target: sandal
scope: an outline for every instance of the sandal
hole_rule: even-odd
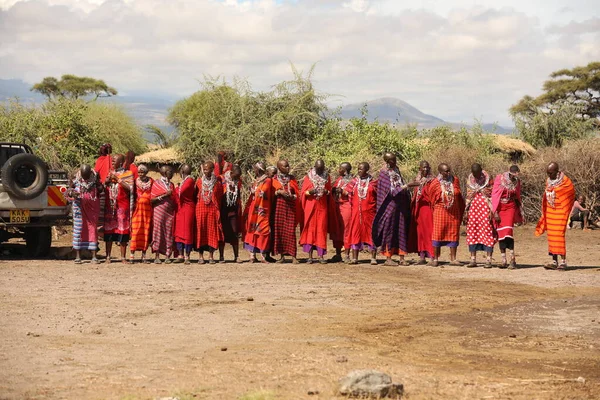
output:
[[[279,259],[276,261],[276,263],[281,264],[285,263],[285,258],[283,257]]]
[[[438,260],[432,260],[426,265],[433,267],[438,267],[439,265],[439,264]]]
[[[319,261],[320,264],[327,264],[327,260],[323,259],[325,258],[320,258]]]
[[[82,264],[82,260],[80,258],[76,258],[74,261],[75,264]]]
[[[508,264],[505,262],[498,267],[501,269],[506,269],[508,268]]]
[[[300,263],[298,259],[295,257],[292,258],[292,263],[294,264],[298,264]]]
[[[154,260],[154,264],[162,264],[162,261],[158,258]]]
[[[556,270],[557,268],[557,263],[553,261],[553,262],[548,263],[543,266],[545,269],[550,270]]]
[[[198,260],[198,264],[205,264],[205,260],[202,258],[201,258]]]
[[[176,264],[184,263],[185,261],[186,260],[182,257],[178,257],[172,262]]]
[[[559,270],[563,271],[567,269],[567,263],[564,261],[563,261],[558,265],[557,270]]]
[[[224,264],[225,263],[225,259],[221,257],[219,259],[219,263],[222,264]]]
[[[166,258],[164,262],[165,264],[169,264],[173,263],[173,262],[170,258]]]
[[[213,259],[209,259],[208,263],[211,264],[216,264],[216,261]]]
[[[389,259],[385,261],[384,266],[397,266],[400,265],[396,262],[390,259]]]
[[[184,260],[184,264],[187,265],[189,265],[191,263],[189,258],[185,258]]]
[[[370,264],[371,265],[378,265],[378,263],[376,259],[371,259]]]
[[[516,263],[517,262],[513,259],[510,263],[508,267],[508,269],[512,270],[517,269]]]
[[[243,260],[241,258],[237,257],[235,261],[237,264],[242,264],[243,262]]]
[[[402,260],[398,262],[398,265],[401,266],[409,266],[412,264],[407,260]]]
[[[489,261],[485,263],[484,268],[489,269],[493,268],[492,262],[490,261]]]
[[[151,260],[147,259],[145,259],[141,261],[145,264],[150,264],[152,263]]]
[[[310,258],[306,260],[306,264],[311,264],[313,263],[313,259],[311,258]]]
[[[428,262],[424,259],[420,259],[416,264],[417,265],[426,265],[427,263]]]
[[[479,265],[474,261],[471,261],[467,266],[467,268],[475,268]]]
[[[91,261],[92,264],[98,264],[101,262],[96,258],[92,258]]]
[[[463,266],[463,262],[462,264],[461,262],[457,260],[454,260],[450,262],[449,265],[454,266]]]

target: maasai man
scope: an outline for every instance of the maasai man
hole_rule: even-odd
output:
[[[214,168],[214,172],[215,176],[220,177],[224,175],[227,171],[231,170],[233,164],[232,163],[227,161],[228,159],[228,154],[224,151],[220,151],[217,155],[217,160],[215,164],[214,162],[215,167]]]
[[[270,230],[271,234],[270,245],[272,247],[274,240],[274,235],[275,213],[273,208],[274,206],[274,201],[275,197],[274,192],[275,189],[271,185],[271,192],[270,197],[272,201],[272,209],[270,215]],[[278,170],[276,166],[268,166],[266,169],[266,173],[267,177],[273,181],[274,176],[276,175]],[[269,263],[277,261],[271,256],[272,252],[272,248],[270,248],[268,254],[266,258]]]
[[[175,186],[171,181],[174,173],[172,167],[168,166],[163,166],[160,171],[161,173],[161,178],[153,182],[152,189],[153,214],[152,243],[152,250],[155,255],[154,264],[161,264],[160,255],[166,256],[165,263],[168,264],[172,263],[171,256],[173,251],[174,241],[174,230],[175,216],[177,208],[177,201],[175,195]]]
[[[573,183],[563,172],[559,170],[559,165],[555,162],[551,162],[546,169],[547,175],[545,194],[542,201],[542,215],[536,227],[535,235],[539,236],[547,231],[549,254],[553,258],[551,263],[544,265],[546,269],[558,269],[563,270],[567,268],[565,234],[570,212],[571,212],[575,199],[575,191]],[[558,256],[562,257],[559,265],[558,263]]]
[[[73,229],[73,248],[76,253],[75,264],[82,264],[81,254],[81,250],[89,250],[92,254],[92,263],[96,264],[99,262],[96,255],[98,250],[97,227],[100,210],[99,194],[103,189],[96,172],[92,170],[91,165],[83,164],[77,173],[67,194],[68,199],[72,201]]]
[[[431,172],[430,164],[426,161],[421,161],[419,165],[419,172],[414,182],[410,183],[408,187],[414,187],[413,197],[411,203],[412,216],[410,229],[409,248],[419,254],[420,259],[417,264],[422,265],[427,264],[426,257],[430,258],[432,263],[434,258],[434,249],[432,244],[433,222],[433,213],[430,201],[429,191],[430,185],[434,178]]]
[[[181,263],[190,264],[190,255],[195,242],[195,237],[194,233],[195,227],[195,210],[196,206],[195,201],[196,197],[195,192],[195,182],[191,175],[192,171],[191,165],[183,164],[180,169],[180,173],[182,180],[176,188],[177,210],[175,220],[175,242],[178,255],[176,262]]]
[[[336,255],[330,260],[333,262],[339,262],[343,261],[349,264],[350,258],[350,247],[344,247],[345,252],[344,259],[342,259],[342,249],[345,243],[349,243],[349,226],[352,213],[349,197],[349,192],[346,191],[347,185],[354,179],[351,173],[352,165],[347,162],[342,162],[338,168],[338,177],[332,187],[332,193],[334,201],[335,225],[331,230],[333,235],[332,239],[333,245],[336,251]]]
[[[297,252],[296,227],[298,223],[298,197],[300,193],[297,181],[293,175],[290,175],[290,166],[288,160],[281,160],[277,163],[278,173],[274,178],[272,183],[275,193],[274,231],[274,235],[273,253],[282,257],[276,262],[281,263],[285,262],[285,255],[291,256],[294,264],[298,264]]]
[[[108,143],[101,145],[99,152],[99,156],[96,161],[94,169],[98,176],[99,181],[101,184],[105,183],[108,176],[112,168],[113,161],[112,158],[112,146]],[[104,217],[106,206],[106,194],[105,190],[101,190],[99,197],[100,205],[100,215],[98,219],[98,231],[101,236],[104,232]]]
[[[135,210],[132,219],[130,251],[130,263],[134,262],[136,250],[142,252],[141,261],[143,263],[151,263],[146,257],[146,253],[151,241],[151,231],[153,214],[152,201],[152,187],[154,180],[148,176],[148,167],[142,164],[138,168],[138,177],[136,180],[136,188],[137,200]]]
[[[243,223],[241,197],[242,183],[241,177],[242,173],[240,166],[235,163],[231,169],[222,176],[222,181],[224,196],[221,202],[221,209],[220,214],[223,233],[223,241],[219,242],[219,262],[224,262],[224,252],[225,244],[229,243],[232,247],[234,255],[234,260],[237,264],[242,262],[239,256],[239,237],[243,229]]]
[[[104,216],[104,240],[106,243],[107,263],[111,263],[111,253],[113,241],[120,245],[121,255],[121,261],[126,263],[126,255],[127,245],[130,239],[132,194],[134,190],[134,184],[133,175],[131,171],[123,169],[124,157],[121,153],[113,157],[113,169],[108,175],[106,179],[106,202]]]
[[[515,224],[525,222],[522,210],[521,189],[521,182],[519,178],[520,171],[518,166],[512,165],[508,172],[497,175],[494,182],[494,186],[492,194],[492,209],[496,223],[499,246],[502,256],[502,263],[501,268],[516,269],[516,262],[514,250],[514,237],[513,230]],[[508,248],[510,255],[510,264],[508,267],[506,252]]]
[[[446,246],[450,248],[450,256],[451,260],[450,265],[463,265],[456,258],[457,248],[459,244],[460,232],[460,227],[465,207],[464,201],[460,189],[459,179],[452,174],[450,167],[447,164],[443,163],[438,166],[438,173],[437,178],[432,181],[430,188],[430,197],[433,208],[433,231],[432,238],[434,249],[434,261],[430,264],[436,268],[439,264],[439,258],[441,251],[441,247]]]
[[[105,182],[112,168],[113,161],[111,156],[112,150],[111,144],[107,143],[101,146],[99,150],[99,156],[96,161],[94,169],[98,174],[101,182]]]
[[[329,225],[329,212],[333,212],[333,205],[330,201],[331,185],[329,174],[325,169],[325,164],[323,160],[317,160],[314,166],[305,177],[302,184],[301,195],[301,203],[303,210],[303,227],[300,239],[300,244],[309,255],[307,262],[310,265],[313,261],[313,256],[314,250],[317,250],[318,259],[320,263],[325,264],[324,256],[327,251],[327,237]]]
[[[202,166],[202,176],[197,179],[196,183],[197,191],[196,214],[196,247],[199,252],[199,264],[205,264],[204,255],[205,250],[209,253],[209,264],[215,264],[214,255],[214,251],[219,247],[219,243],[223,241],[223,232],[221,222],[220,210],[223,193],[223,186],[221,182],[221,178],[214,174],[215,167],[213,162],[207,161]]]
[[[381,253],[386,256],[385,266],[410,265],[405,259],[408,249],[408,238],[410,218],[410,196],[403,178],[397,166],[396,154],[386,153],[383,158],[387,166],[380,171],[377,187],[377,209],[372,232],[374,245],[381,248]],[[400,258],[399,264],[392,260],[392,256],[398,254]]]
[[[487,257],[484,268],[492,268],[492,257],[493,249],[496,239],[496,233],[493,224],[492,202],[491,195],[492,197],[493,182],[488,173],[482,169],[481,164],[475,163],[471,167],[471,173],[468,178],[467,183],[467,187],[466,206],[464,216],[466,222],[467,238],[467,242],[471,256],[471,260],[467,267],[472,268],[477,266],[476,255],[478,251],[486,251]]]
[[[264,163],[258,162],[253,167],[253,171],[256,178],[251,188],[250,196],[246,206],[246,213],[244,247],[250,252],[250,263],[257,262],[256,254],[261,254],[260,262],[265,263],[269,262],[268,253],[271,247],[271,233],[270,220],[273,198],[272,181],[266,174],[266,167]]]
[[[125,169],[129,169],[133,174],[135,179],[139,178],[138,177],[138,167],[134,164],[135,158],[135,154],[133,151],[129,150],[125,155],[125,162],[124,167]]]
[[[370,165],[365,162],[359,164],[357,176],[348,184],[344,190],[349,194],[351,207],[351,214],[347,238],[344,244],[345,249],[352,249],[352,260],[349,261],[350,264],[358,264],[358,255],[360,250],[367,250],[371,251],[371,265],[377,265],[376,254],[376,250],[372,238],[372,228],[377,206],[377,181],[373,179],[369,173]]]

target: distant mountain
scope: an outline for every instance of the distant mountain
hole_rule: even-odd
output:
[[[438,126],[450,125],[455,128],[466,127],[471,126],[463,123],[456,123],[448,122],[436,117],[422,112],[405,101],[395,98],[388,97],[364,102],[346,105],[341,108],[341,114],[342,118],[347,119],[361,117],[363,108],[366,106],[367,112],[367,120],[372,121],[378,121],[397,125],[416,124],[420,128],[432,128]],[[499,126],[495,124],[485,123],[481,125],[485,131],[499,133],[511,133],[512,129]]]
[[[435,126],[444,124],[443,120],[428,114],[422,112],[405,101],[395,98],[379,98],[381,99],[372,100],[361,103],[351,104],[342,107],[341,114],[344,119],[347,119],[362,116],[362,108],[366,105],[368,113],[366,118],[371,121],[377,120],[381,122],[397,123],[400,124],[415,123],[421,126]]]
[[[417,124],[419,128],[430,128],[438,126],[447,125],[457,128],[468,125],[461,123],[448,122],[434,116],[426,114],[404,101],[396,98],[382,98],[359,103],[346,105],[341,108],[341,117],[345,119],[362,116],[361,110],[366,104],[368,112],[367,117],[369,121],[377,120],[381,122],[400,125],[411,124]],[[113,102],[122,105],[140,126],[144,126],[149,124],[156,125],[170,132],[174,129],[166,122],[168,110],[175,103],[176,99],[168,95],[145,94],[136,94],[99,99],[99,101]],[[42,103],[46,98],[42,95],[30,91],[31,84],[16,79],[6,80],[0,79],[0,103],[16,96],[26,102]],[[511,133],[512,129],[500,127],[493,124],[483,124],[484,130],[497,133]]]

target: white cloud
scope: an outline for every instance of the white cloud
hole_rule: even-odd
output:
[[[539,1],[498,0],[494,9],[475,0],[424,0],[420,9],[414,9],[414,3],[402,0],[261,0],[247,1],[225,0],[32,0],[28,1],[0,0],[0,78],[22,78],[32,83],[46,76],[70,73],[100,77],[123,92],[150,91],[187,95],[198,88],[197,80],[205,74],[248,77],[258,90],[290,77],[289,61],[305,71],[317,61],[315,80],[321,90],[343,96],[343,102],[361,101],[381,96],[399,97],[426,112],[451,121],[471,122],[473,118],[510,123],[507,108],[525,94],[536,95],[550,72],[600,59],[597,7],[587,0],[546,0],[544,12],[537,13],[531,4]],[[559,12],[566,5],[577,11]]]

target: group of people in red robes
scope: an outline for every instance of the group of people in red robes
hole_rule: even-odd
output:
[[[93,250],[93,261],[97,262],[98,238],[103,236],[106,246],[107,262],[111,262],[113,242],[120,247],[121,261],[130,263],[136,260],[136,252],[141,252],[141,262],[150,263],[146,253],[151,248],[156,263],[182,262],[189,263],[192,251],[199,251],[199,263],[224,262],[225,245],[231,245],[235,262],[240,262],[240,239],[252,262],[285,262],[288,256],[296,264],[298,245],[308,254],[307,263],[325,263],[328,246],[336,250],[330,261],[357,264],[360,251],[370,252],[371,264],[377,264],[377,252],[386,257],[385,265],[409,265],[405,257],[409,253],[419,254],[419,263],[438,267],[441,248],[449,247],[451,265],[461,265],[456,256],[462,222],[466,225],[466,239],[471,256],[469,267],[477,266],[477,252],[486,252],[486,267],[490,267],[493,248],[498,242],[502,256],[502,267],[515,268],[513,226],[523,221],[519,169],[516,165],[493,179],[479,164],[473,164],[466,182],[466,196],[462,194],[459,180],[446,163],[438,165],[438,175],[433,175],[428,161],[421,161],[417,178],[409,182],[404,179],[393,153],[386,153],[383,158],[385,165],[374,180],[367,162],[360,163],[354,175],[350,163],[340,163],[335,180],[331,178],[323,160],[317,160],[300,182],[291,174],[288,160],[280,160],[276,166],[268,167],[261,161],[252,166],[253,177],[247,201],[242,205],[242,171],[238,164],[229,162],[225,153],[219,153],[216,162],[203,162],[195,180],[191,166],[184,163],[179,170],[181,181],[177,186],[171,182],[175,171],[169,165],[161,168],[161,177],[155,180],[151,178],[145,165],[135,166],[133,153],[112,155],[111,145],[102,146],[95,167],[82,166],[68,195],[74,202],[74,247],[78,252],[77,262],[81,262],[79,249]],[[127,259],[127,245],[131,253]]]

